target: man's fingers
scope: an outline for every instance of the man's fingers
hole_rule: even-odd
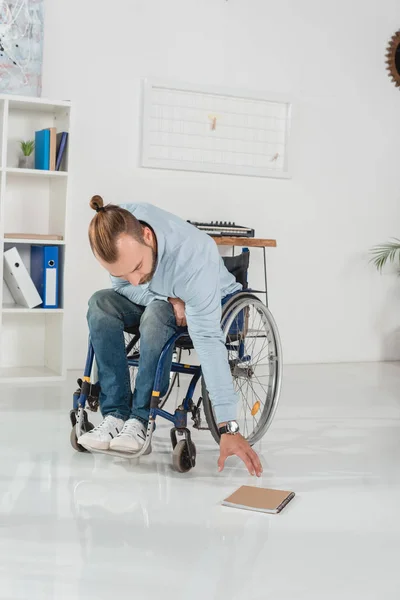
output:
[[[242,460],[245,464],[251,476],[255,475],[255,469],[252,461],[250,457],[245,451],[241,451],[238,455]]]
[[[255,473],[258,477],[261,476],[262,471],[263,471],[260,459],[254,450],[250,449],[251,450],[247,453],[252,463]]]
[[[218,462],[219,471],[222,471],[227,457],[232,455],[236,455],[243,461],[251,475],[256,475],[260,477],[263,471],[260,459],[255,451],[251,447],[245,439],[240,436],[237,437],[233,436],[231,440],[226,436],[221,436],[220,455]]]
[[[187,322],[186,321],[186,317],[184,316],[180,316],[176,314],[175,313],[176,322],[179,327],[183,327],[186,326]]]
[[[218,469],[220,473],[224,468],[225,461],[227,457],[225,454],[220,454],[218,461]]]

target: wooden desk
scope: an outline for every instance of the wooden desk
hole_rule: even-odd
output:
[[[266,254],[265,247],[277,247],[277,242],[273,239],[251,238],[243,237],[211,236],[218,246],[232,246],[232,255],[234,255],[235,247],[251,247],[260,248],[263,250],[264,272],[265,286],[265,290],[258,291],[258,293],[263,293],[266,297],[266,305],[268,308],[268,296],[267,277]],[[257,289],[252,291],[257,292]]]
[[[213,238],[217,245],[223,246],[254,247],[262,248],[269,247],[277,247],[277,242],[273,239],[252,238],[242,237],[236,237],[214,236],[210,236]]]

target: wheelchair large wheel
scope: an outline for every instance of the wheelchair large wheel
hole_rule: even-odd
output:
[[[277,326],[268,308],[254,294],[242,292],[227,302],[223,308],[221,324],[226,344],[234,386],[238,399],[237,419],[242,434],[252,446],[262,438],[272,421],[278,404],[282,377],[282,350]],[[218,444],[220,437],[211,401],[203,378],[202,380],[202,393],[205,416],[212,435]]]

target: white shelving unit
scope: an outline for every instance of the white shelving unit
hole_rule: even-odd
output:
[[[64,299],[63,288],[65,253],[67,244],[66,231],[68,180],[68,149],[66,161],[66,171],[45,171],[18,168],[19,144],[21,140],[34,139],[35,131],[50,127],[56,127],[58,131],[70,131],[70,102],[53,102],[41,99],[0,95],[0,298],[0,383],[38,383],[59,381],[65,377],[64,353]],[[5,250],[16,246],[26,267],[30,269],[30,244],[58,245],[60,254],[60,307],[56,309],[33,308],[29,309],[16,305],[3,279],[3,255]],[[8,233],[56,234],[63,236],[63,240],[12,239],[4,237]]]

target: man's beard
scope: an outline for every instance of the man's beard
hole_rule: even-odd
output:
[[[150,282],[154,275],[156,269],[157,263],[157,253],[153,248],[152,246],[145,244],[146,245],[151,248],[152,254],[152,266],[151,270],[149,274],[144,276],[140,281],[139,284],[142,285]]]

